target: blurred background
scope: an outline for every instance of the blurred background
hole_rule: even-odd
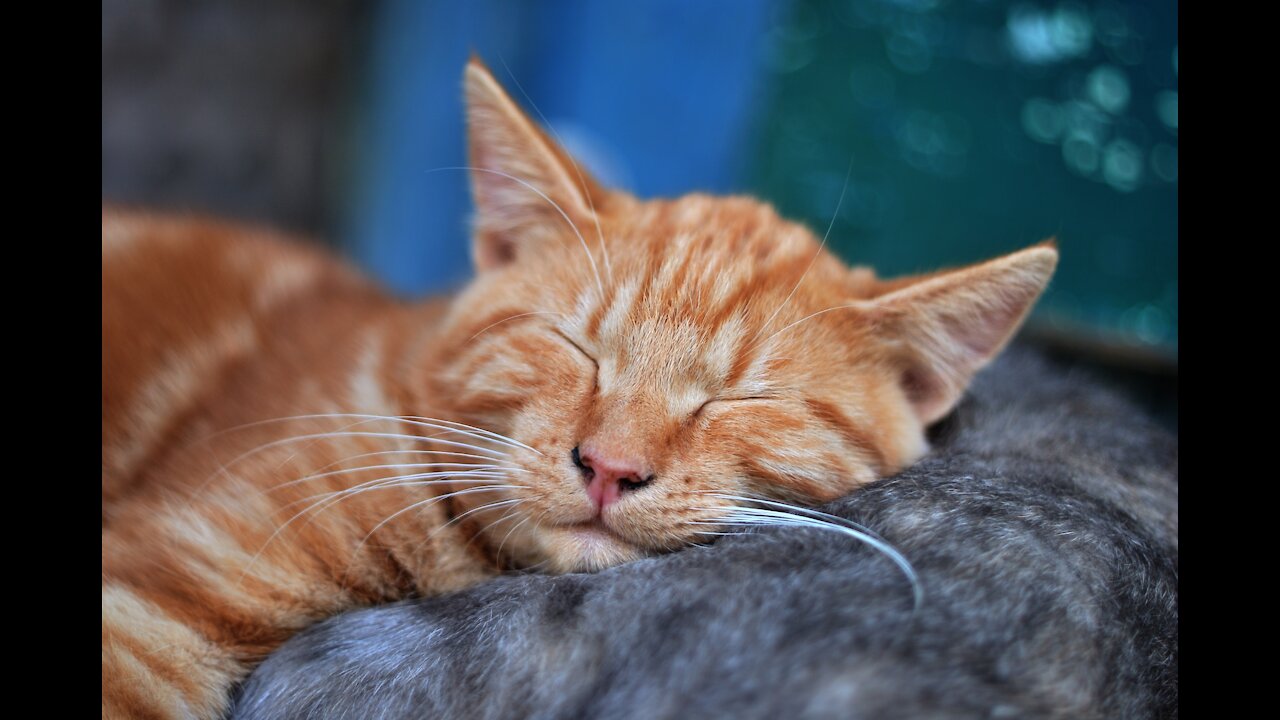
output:
[[[702,191],[756,194],[820,233],[832,222],[829,246],[843,258],[890,275],[977,261],[1056,235],[1063,256],[1058,272],[1025,335],[1064,359],[1089,366],[1123,384],[1165,422],[1176,426],[1178,327],[1178,8],[1175,2],[934,0],[541,0],[375,0],[104,0],[102,6],[102,186],[103,200],[240,217],[312,236],[349,257],[394,290],[408,296],[453,290],[470,276],[466,229],[471,210],[466,173],[444,169],[465,164],[460,72],[473,49],[535,118],[541,113],[575,155],[602,180],[646,197]]]

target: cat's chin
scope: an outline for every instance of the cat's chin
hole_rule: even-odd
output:
[[[547,568],[552,573],[592,572],[644,557],[648,553],[624,540],[597,523],[582,523],[545,528],[545,547],[549,557]]]

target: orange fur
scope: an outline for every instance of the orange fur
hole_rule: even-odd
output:
[[[539,566],[555,572],[596,569],[694,542],[725,491],[813,503],[837,497],[915,461],[926,450],[923,429],[954,406],[971,375],[998,353],[1044,288],[1056,262],[1056,249],[1045,244],[965,269],[885,282],[822,251],[811,232],[752,199],[694,196],[646,202],[596,185],[508,97],[475,60],[465,72],[476,217],[476,280],[454,299],[408,304],[392,300],[341,264],[278,236],[206,220],[103,209],[103,717],[215,717],[225,710],[228,691],[263,656],[309,622],[350,607],[466,587],[511,566]],[[600,447],[641,467],[652,482],[600,509],[589,500],[572,450]],[[315,507],[318,497],[405,471],[365,466],[424,463],[424,458],[513,468],[478,481],[461,479],[463,468],[431,485],[378,485]],[[333,416],[263,421],[330,413],[425,416],[489,429],[529,447],[391,420]]]

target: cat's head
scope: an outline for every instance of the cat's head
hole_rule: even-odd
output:
[[[429,374],[415,381],[422,405],[518,441],[493,445],[501,479],[485,480],[508,488],[457,496],[490,543],[520,564],[542,564],[554,571],[594,569],[706,539],[717,514],[735,502],[720,495],[759,496],[806,504],[830,500],[904,467],[926,452],[924,429],[952,409],[975,372],[999,353],[1045,287],[1055,267],[1058,252],[1048,243],[962,269],[882,282],[866,269],[848,267],[827,251],[809,229],[779,217],[769,205],[749,198],[699,195],[648,202],[598,184],[518,108],[482,64],[472,60],[464,73],[476,213],[473,253],[478,276],[455,301],[430,349]]]

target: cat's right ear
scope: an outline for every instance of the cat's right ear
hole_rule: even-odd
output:
[[[467,65],[464,76],[471,181],[476,211],[472,259],[481,273],[508,264],[541,243],[571,231],[571,224],[582,225],[606,200],[605,193],[574,161],[520,110],[481,61],[473,56]]]
[[[927,425],[943,417],[957,402],[975,373],[994,358],[1017,330],[1049,282],[1057,264],[1058,253],[1053,240],[996,259],[963,268],[885,281],[873,281],[861,276],[862,283],[874,282],[876,295],[867,306],[866,317],[871,319],[899,362],[905,390],[920,419]]]

